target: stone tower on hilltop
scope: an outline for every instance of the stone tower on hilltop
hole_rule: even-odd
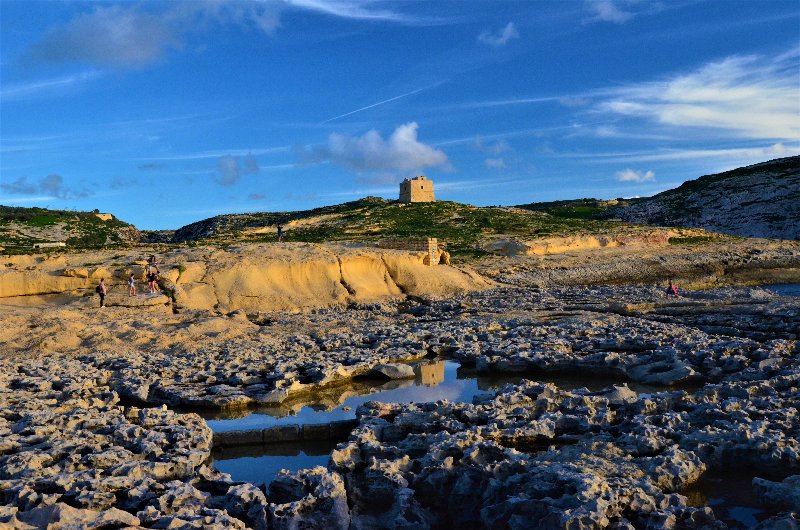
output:
[[[433,182],[424,176],[418,176],[411,179],[405,178],[400,184],[399,201],[403,203],[426,202],[435,202]]]

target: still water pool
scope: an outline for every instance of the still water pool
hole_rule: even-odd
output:
[[[748,529],[757,526],[759,522],[769,515],[760,504],[753,492],[752,479],[757,476],[774,480],[780,480],[786,477],[772,477],[766,476],[758,470],[743,467],[734,469],[720,470],[709,470],[701,478],[681,493],[687,496],[689,505],[694,506],[708,506],[712,508],[715,514],[716,518],[726,523],[731,529]]]
[[[625,382],[624,378],[581,374],[513,374],[485,376],[461,367],[460,363],[450,360],[436,360],[414,364],[416,375],[415,379],[388,381],[356,381],[322,390],[295,401],[286,402],[280,406],[259,408],[241,411],[225,411],[203,412],[204,417],[213,431],[218,432],[261,429],[279,425],[324,423],[355,418],[355,409],[370,400],[395,403],[432,402],[445,399],[452,402],[472,402],[473,397],[495,391],[508,383],[518,383],[524,378],[553,383],[566,390],[584,387],[594,391]],[[629,383],[630,388],[638,392],[654,392],[668,390],[662,387]]]
[[[234,480],[268,484],[272,481],[280,470],[285,469],[292,472],[302,469],[312,468],[318,466],[327,467],[330,452],[335,448],[336,441],[307,441],[303,442],[281,443],[227,448],[213,451],[214,466],[219,470],[230,474]]]
[[[780,296],[795,296],[800,297],[800,283],[786,283],[784,284],[776,284],[762,285],[763,288],[774,292]]]
[[[261,429],[279,425],[324,423],[355,418],[355,408],[370,400],[400,403],[427,402],[445,399],[454,402],[471,402],[474,396],[493,392],[508,383],[517,383],[524,378],[554,383],[561,388],[569,390],[584,387],[594,391],[625,382],[620,378],[580,374],[529,374],[484,376],[463,367],[456,361],[439,359],[414,364],[416,378],[399,381],[353,381],[346,384],[326,389],[281,406],[255,409],[249,411],[204,413],[208,423],[215,432]],[[271,444],[215,449],[214,454],[214,465],[223,472],[230,473],[234,480],[269,484],[280,469],[297,470],[327,464],[329,454],[339,440],[317,442],[296,442],[285,444]],[[638,392],[652,392],[668,390],[662,387],[629,383],[629,387]]]

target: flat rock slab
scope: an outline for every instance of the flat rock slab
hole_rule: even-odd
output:
[[[381,364],[372,369],[372,374],[386,377],[390,379],[404,379],[415,378],[415,373],[413,367],[409,365],[396,363],[389,363],[385,364]]]
[[[141,293],[134,296],[130,296],[126,293],[122,294],[110,294],[106,296],[105,304],[108,306],[113,306],[134,308],[139,307],[162,306],[170,303],[170,299],[162,293]]]

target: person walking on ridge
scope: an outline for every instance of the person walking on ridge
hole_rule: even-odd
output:
[[[277,240],[278,242],[282,242],[283,232],[283,226],[282,224],[278,224],[277,227]]]
[[[101,278],[98,284],[95,289],[100,298],[100,308],[104,308],[104,300],[107,293],[107,287],[104,282],[104,278]]]

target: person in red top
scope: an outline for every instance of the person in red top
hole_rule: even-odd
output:
[[[672,279],[670,278],[669,280],[669,284],[665,291],[665,296],[667,297],[672,296],[676,296],[677,298],[678,295],[676,287],[673,283]]]

